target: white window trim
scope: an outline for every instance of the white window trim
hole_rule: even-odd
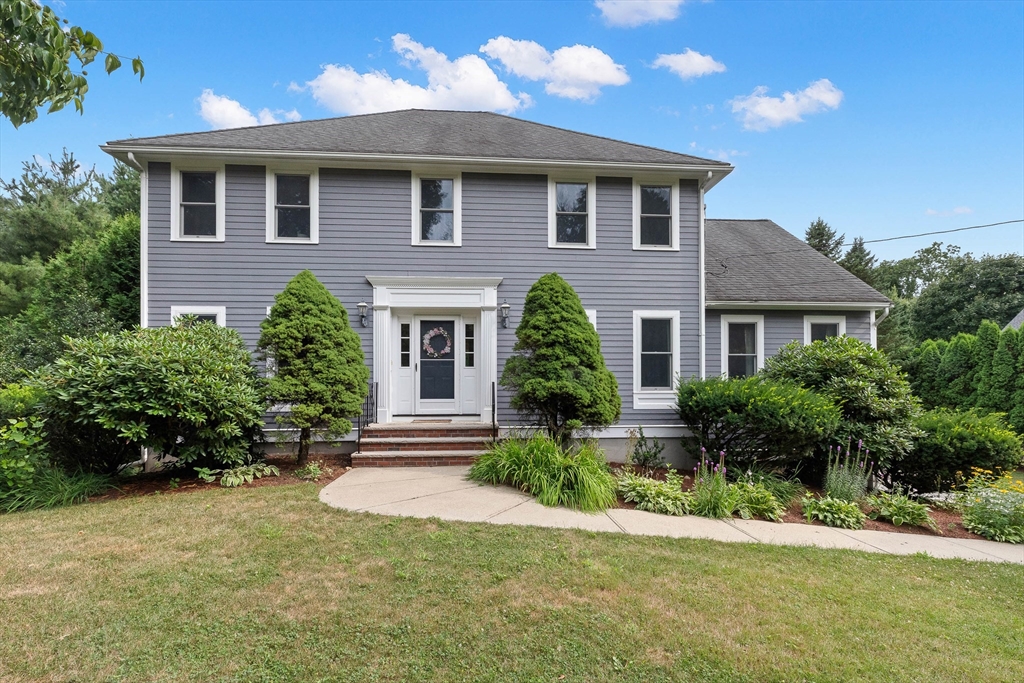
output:
[[[319,176],[317,168],[306,168],[272,167],[268,166],[266,170],[266,243],[308,244],[319,244]],[[309,175],[310,227],[310,238],[282,238],[277,236],[276,223],[276,178],[278,174],[285,175]]]
[[[760,371],[764,364],[764,315],[721,315],[721,335],[720,339],[721,353],[721,364],[720,368],[722,377],[728,377],[728,324],[733,323],[755,323],[756,343],[756,360],[755,371]]]
[[[804,318],[804,344],[807,345],[811,343],[811,328],[812,324],[838,324],[838,330],[839,336],[846,336],[846,316],[834,316],[806,315]]]
[[[633,409],[675,410],[676,404],[676,393],[679,381],[680,365],[680,337],[679,332],[680,314],[679,310],[633,310]],[[672,337],[671,341],[673,377],[671,388],[648,389],[640,388],[642,319],[668,319],[673,321],[671,328]]]
[[[171,325],[177,325],[177,319],[185,315],[216,315],[216,324],[223,327],[226,326],[226,306],[221,306],[181,305],[183,306],[171,306]]]
[[[586,314],[589,321],[595,329],[596,332],[597,328],[597,309],[584,309]]]
[[[548,216],[549,248],[568,249],[596,249],[596,177],[564,176],[548,176]],[[556,195],[556,183],[587,183],[587,244],[580,244],[557,243]]]
[[[413,171],[411,175],[411,193],[412,203],[411,225],[412,245],[417,246],[440,247],[462,247],[462,172],[439,171],[435,173]],[[424,240],[421,237],[421,179],[446,179],[453,178],[453,241]]]
[[[674,251],[679,251],[680,193],[680,184],[678,179],[668,181],[646,178],[633,178],[633,250]],[[670,199],[671,215],[670,238],[670,245],[666,246],[658,245],[641,245],[641,189],[642,185],[653,186],[663,186],[667,185],[671,187]]]
[[[225,170],[223,165],[217,166],[179,166],[172,163],[171,170],[171,188],[170,237],[171,241],[218,242],[225,242],[225,217],[226,213]],[[215,236],[187,236],[182,234],[181,215],[181,174],[183,172],[215,172],[216,232]]]

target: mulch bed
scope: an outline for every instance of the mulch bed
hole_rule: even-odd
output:
[[[120,483],[117,488],[89,500],[100,501],[159,494],[175,494],[215,488],[222,488],[219,482],[208,483],[196,477],[193,470],[189,469],[162,471],[138,474]],[[293,484],[308,481],[295,476],[294,472],[299,469],[294,455],[267,455],[266,462],[277,467],[280,471],[280,476],[265,476],[242,486],[247,488]],[[320,485],[326,485],[342,475],[351,467],[351,459],[350,455],[332,454],[313,454],[308,461],[319,463],[321,469],[325,473],[315,482]]]

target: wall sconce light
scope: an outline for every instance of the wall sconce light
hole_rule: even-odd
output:
[[[368,305],[366,302],[362,301],[356,305],[359,311],[359,315],[360,323],[362,327],[367,327],[367,316],[366,316]]]
[[[511,306],[507,302],[507,300],[503,300],[503,302],[500,307],[501,315],[501,322],[503,328],[508,328],[509,324],[509,313]]]

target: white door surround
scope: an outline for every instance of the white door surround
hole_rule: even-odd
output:
[[[479,325],[475,332],[475,366],[477,371],[475,396],[461,395],[462,406],[479,406],[478,416],[490,416],[492,399],[490,387],[497,379],[497,288],[503,278],[481,277],[366,276],[373,289],[373,381],[377,383],[379,392],[376,421],[382,423],[395,422],[399,398],[396,388],[399,382],[399,316],[414,315],[419,318],[444,319],[445,314],[451,318],[478,319]],[[410,341],[419,342],[418,328],[413,327]],[[412,342],[410,352],[416,358],[419,345]]]

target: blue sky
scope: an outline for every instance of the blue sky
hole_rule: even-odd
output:
[[[732,162],[737,170],[707,195],[709,217],[770,218],[798,235],[820,214],[838,231],[871,239],[1024,218],[1024,3],[823,3],[687,2],[635,3],[553,2],[422,3],[188,2],[69,2],[56,6],[58,13],[95,32],[114,53],[144,58],[147,74],[141,85],[126,68],[108,78],[94,65],[83,117],[67,109],[16,129],[0,121],[0,175],[9,180],[32,155],[58,154],[64,145],[87,163],[107,171],[112,163],[97,147],[109,139],[193,131],[260,121],[317,118],[406,106],[497,110],[534,121]],[[1017,225],[873,245],[876,254],[895,259],[939,239],[975,252],[1024,252],[1024,227]]]

